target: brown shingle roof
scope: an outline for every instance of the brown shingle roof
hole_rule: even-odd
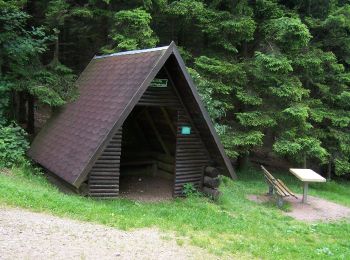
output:
[[[152,80],[171,54],[175,55],[176,59],[181,59],[173,42],[170,46],[145,50],[128,52],[111,55],[96,57],[91,61],[79,78],[78,83],[80,94],[78,100],[63,107],[57,114],[53,116],[35,138],[28,153],[31,158],[50,171],[78,188],[90,169],[99,151],[101,151],[105,142],[122,124]],[[204,118],[215,142],[230,174],[234,177],[233,169],[225,154],[208,116],[202,105],[198,104],[204,114]],[[200,103],[198,96],[192,82],[188,83],[195,97],[196,101]],[[185,70],[182,60],[178,62]]]

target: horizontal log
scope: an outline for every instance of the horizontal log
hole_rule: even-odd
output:
[[[114,158],[120,160],[121,158],[120,153],[119,155],[114,153],[103,153],[100,157],[99,159],[102,158],[100,159],[105,158]]]
[[[110,144],[108,145],[107,145],[106,149],[109,150],[114,149],[112,150],[116,150],[121,149],[121,145]]]
[[[157,164],[159,169],[172,173],[174,173],[175,168],[173,164],[169,164],[158,161]]]
[[[204,176],[203,183],[203,185],[211,188],[215,188],[219,187],[220,183],[220,179],[218,177],[212,178],[213,177]]]
[[[93,189],[96,188],[96,189],[101,188],[103,189],[104,188],[118,189],[119,188],[119,184],[107,183],[102,184],[100,183],[96,184],[92,183],[89,183],[89,187]]]
[[[92,187],[98,185],[108,185],[108,187],[111,185],[110,180],[109,181],[95,182],[89,182],[89,187]],[[113,185],[117,186],[115,187],[113,188],[119,188],[119,181],[117,182],[114,181]]]
[[[109,147],[105,148],[106,149],[102,152],[104,153],[109,152],[113,152],[113,153],[117,152],[121,152],[121,148],[110,148]]]
[[[138,103],[137,106],[150,106],[155,107],[164,106],[168,106],[174,108],[178,108],[180,105],[180,103],[175,101],[159,101],[155,102],[150,100],[143,100],[143,101]]]
[[[119,192],[114,192],[116,193],[89,193],[89,196],[92,197],[102,199],[107,199],[118,198]]]
[[[119,177],[119,168],[117,169],[94,169],[90,171],[90,175],[93,175],[94,173],[98,173],[100,174],[104,172],[108,174],[114,173],[118,175]]]
[[[100,158],[95,162],[95,165],[94,166],[102,164],[105,164],[118,166],[119,164],[119,160],[107,159],[107,161],[104,157],[104,159]]]
[[[185,183],[175,183],[175,185],[174,190],[177,191],[182,191],[183,189],[183,187]],[[200,185],[200,182],[188,182],[186,183],[190,183],[195,187],[193,188],[197,188],[198,189]]]
[[[119,174],[107,173],[108,174],[104,173],[96,173],[94,174],[90,174],[90,179],[96,178],[99,177],[107,177],[112,179],[115,178],[119,178]]]
[[[202,166],[193,166],[186,165],[182,166],[176,167],[176,173],[191,171],[198,171],[200,173],[204,172],[203,171]]]
[[[101,179],[106,178],[115,179],[119,179],[120,175],[119,173],[114,173],[116,174],[111,173],[107,173],[105,176],[103,173],[99,172],[95,173],[90,173],[90,174],[89,178],[92,179]]]
[[[203,193],[210,197],[214,200],[217,200],[219,198],[220,194],[220,192],[216,189],[205,187],[203,187]]]
[[[102,180],[104,179],[101,179],[97,180],[89,180],[89,185],[110,185],[112,183],[116,185],[119,185],[119,180],[112,180],[108,179]]]
[[[176,175],[176,179],[184,179],[194,177],[201,179],[202,178],[202,174],[200,173],[195,173],[191,174],[181,175]]]
[[[203,144],[200,140],[192,139],[185,139],[178,137],[177,140],[177,144],[180,145],[184,145],[184,144],[188,145],[192,144],[190,145],[203,145]]]
[[[173,156],[161,154],[159,153],[152,153],[151,155],[153,159],[154,157],[157,161],[161,161],[161,162],[173,164],[175,162],[175,158]]]
[[[100,193],[109,193],[107,194],[113,193],[117,194],[119,191],[119,189],[112,188],[108,189],[108,188],[103,189],[95,188],[89,188],[89,192],[90,194],[93,193],[93,194]]]
[[[218,176],[220,172],[214,167],[208,166],[205,169],[205,175],[210,177],[214,177],[213,178]]]
[[[177,180],[175,181],[175,185],[178,184],[193,183],[198,183],[199,185],[200,181],[200,178],[190,178],[192,179]]]
[[[107,170],[105,171],[119,172],[120,164],[119,162],[113,161],[112,160],[107,163],[103,162],[96,162],[94,166],[92,167],[92,171],[102,171]]]
[[[187,175],[193,174],[197,174],[202,176],[203,173],[201,169],[195,169],[181,170],[183,169],[179,170],[179,168],[177,172],[176,170],[176,176]]]
[[[181,157],[177,158],[177,164],[185,163],[189,163],[190,162],[194,164],[202,163],[200,164],[203,166],[204,166],[208,165],[208,161],[209,161],[207,158],[191,156],[192,157]]]
[[[187,149],[183,147],[179,148],[179,146],[177,150],[176,148],[176,156],[183,156],[181,157],[188,156],[193,156],[193,155],[207,158],[207,152],[201,148],[193,149]]]
[[[98,182],[99,183],[90,183],[89,186],[90,187],[94,188],[95,186],[95,188],[100,186],[101,189],[102,188],[110,188],[110,187],[111,186],[107,186],[108,185],[110,185],[110,184],[103,182],[102,183]],[[119,187],[119,185],[115,185],[111,187],[112,188],[114,189],[114,188],[118,189]],[[106,185],[106,186],[104,187],[101,186],[102,185]]]

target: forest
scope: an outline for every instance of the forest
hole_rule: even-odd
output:
[[[95,55],[168,45],[172,40],[178,45],[189,71],[195,82],[229,156],[241,167],[251,155],[263,151],[269,155],[288,161],[297,166],[307,167],[320,164],[328,175],[346,175],[350,173],[350,0],[342,0],[142,0],[119,1],[107,0],[54,0],[50,1],[0,0],[0,166],[8,167],[22,159],[34,133],[34,111],[39,103],[49,105],[54,110],[67,103],[75,100],[80,94],[74,83],[81,72]]]

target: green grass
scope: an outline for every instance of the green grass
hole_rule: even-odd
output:
[[[0,174],[0,205],[17,206],[40,212],[45,212],[55,215],[93,222],[128,230],[133,228],[156,227],[166,232],[175,232],[177,244],[182,245],[186,240],[192,244],[206,249],[210,252],[219,255],[234,257],[241,259],[337,259],[350,259],[350,223],[346,221],[340,221],[329,223],[315,223],[311,224],[300,222],[286,216],[273,204],[257,204],[246,199],[246,194],[260,194],[266,192],[267,188],[260,171],[250,170],[239,173],[240,181],[232,181],[225,178],[221,188],[224,196],[215,204],[204,198],[176,199],[168,202],[154,203],[143,203],[120,199],[113,201],[96,201],[78,196],[63,194],[45,180],[43,176],[33,174],[30,167],[12,169],[13,175]],[[328,199],[350,207],[350,183],[339,184],[335,182],[330,182],[325,184],[311,185],[310,194]],[[301,192],[301,188],[297,184],[296,179],[286,173],[275,174],[296,192]]]

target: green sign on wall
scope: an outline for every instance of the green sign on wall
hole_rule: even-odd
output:
[[[182,126],[181,130],[181,134],[186,135],[192,134],[191,133],[191,127],[187,126]]]
[[[159,79],[155,78],[150,84],[150,87],[157,88],[166,88],[168,84],[168,79]]]

